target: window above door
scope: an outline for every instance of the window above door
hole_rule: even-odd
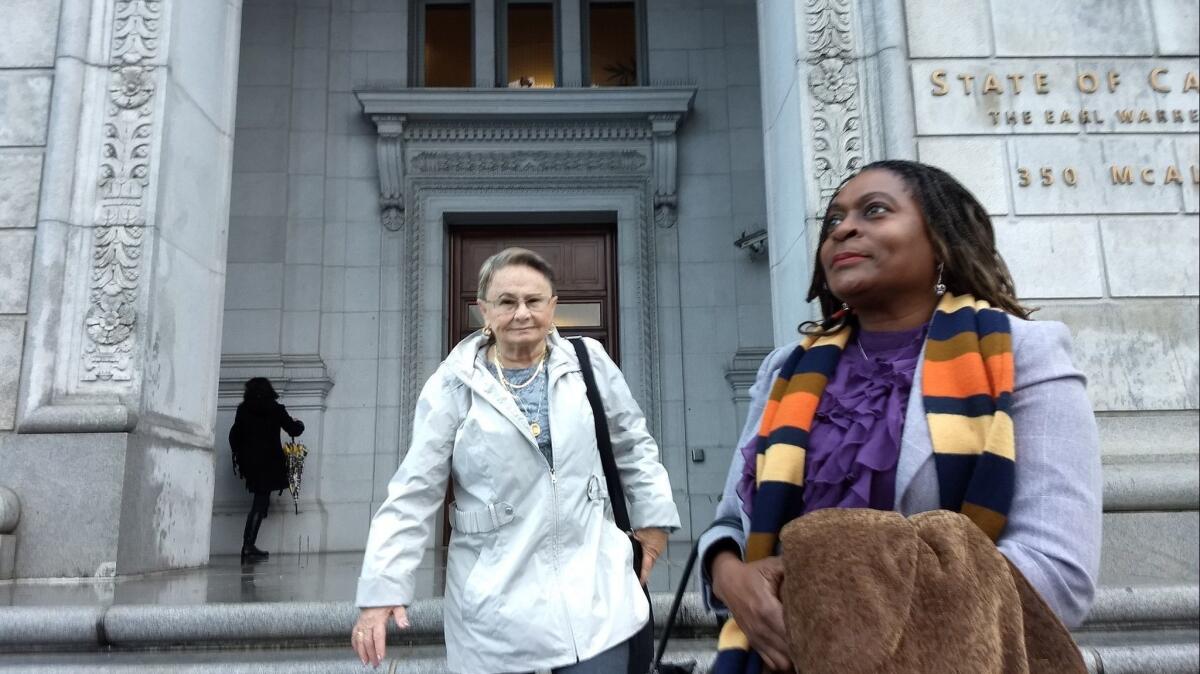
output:
[[[645,0],[413,0],[411,22],[411,84],[418,87],[509,88],[610,87],[646,86]]]

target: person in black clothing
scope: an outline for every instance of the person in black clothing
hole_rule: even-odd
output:
[[[270,492],[286,490],[289,485],[285,457],[280,440],[280,429],[294,437],[301,435],[305,424],[289,415],[285,407],[277,401],[279,397],[268,378],[256,377],[245,382],[243,402],[238,406],[234,422],[229,435],[235,474],[240,474],[245,481],[247,489],[254,494],[253,504],[247,516],[241,554],[243,560],[254,561],[266,559],[270,554],[255,547],[259,529],[268,512]]]

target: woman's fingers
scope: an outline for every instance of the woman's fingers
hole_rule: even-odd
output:
[[[392,610],[393,617],[398,628],[402,630],[407,629],[411,626],[407,614],[405,606],[397,606]]]
[[[643,555],[639,578],[640,583],[644,585],[648,582],[651,571],[657,559],[662,553],[666,546],[667,532],[659,528],[650,527],[637,530],[633,534],[642,546]]]
[[[402,619],[407,626],[407,616],[404,607],[372,607],[362,609],[359,618],[354,627],[351,635],[352,645],[362,663],[376,666],[384,659],[386,644],[386,623],[389,615],[395,615],[399,624]]]
[[[372,643],[373,656],[372,661],[373,665],[378,666],[385,657],[386,643],[386,618],[372,626],[369,636]]]
[[[772,597],[763,607],[760,617],[761,622],[757,631],[755,640],[759,642],[755,649],[762,655],[766,664],[773,669],[789,672],[792,668],[786,632],[783,621],[783,612],[782,605],[776,598]]]

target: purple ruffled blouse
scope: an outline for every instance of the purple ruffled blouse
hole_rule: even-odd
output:
[[[896,468],[904,419],[915,369],[928,327],[923,326],[911,330],[892,332],[859,332],[844,350],[816,410],[805,465],[804,513],[831,507],[866,507],[890,511],[894,508]],[[754,488],[755,444],[753,438],[741,451],[746,463],[737,489],[747,515],[751,514]]]

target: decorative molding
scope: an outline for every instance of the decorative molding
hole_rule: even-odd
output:
[[[242,400],[244,381],[254,377],[265,377],[271,380],[274,387],[281,397],[286,399],[288,405],[296,409],[324,409],[324,402],[334,383],[323,360],[316,354],[246,354],[242,355],[222,355],[218,391],[218,408],[223,409],[232,409]]]
[[[755,382],[759,368],[772,349],[768,347],[756,348],[740,348],[734,355],[730,366],[725,373],[725,378],[731,387],[735,404],[749,403],[750,399],[749,389]]]
[[[492,121],[485,124],[464,121],[454,122],[431,122],[410,126],[404,133],[404,141],[442,142],[485,141],[596,141],[619,140],[647,140],[650,136],[650,129],[621,122],[594,120],[581,120],[549,123],[538,121]]]
[[[858,67],[853,55],[854,46],[852,0],[806,0],[808,48],[808,86],[813,113],[813,165],[818,199],[815,208],[820,210],[844,179],[865,164]]]
[[[653,146],[655,187],[653,204],[656,224],[661,227],[673,227],[676,222],[676,214],[678,206],[677,191],[677,129],[681,117],[677,114],[653,114],[649,116],[653,135]]]
[[[116,0],[114,11],[108,104],[102,129],[103,137],[91,257],[89,307],[84,318],[86,342],[83,348],[83,381],[111,380],[126,381],[132,379],[131,362],[138,316],[137,305],[143,237],[147,219],[145,195],[149,186],[157,66],[151,62],[158,56],[163,0]]]
[[[403,194],[404,170],[402,143],[405,120],[404,115],[381,115],[376,121],[378,131],[377,148],[378,167],[381,187],[380,203],[382,224],[390,231],[397,231],[402,227],[405,207]]]
[[[695,95],[694,87],[632,87],[604,89],[561,89],[539,90],[476,89],[457,91],[430,89],[369,90],[355,92],[365,112],[376,125],[380,184],[381,223],[394,232],[413,219],[405,213],[407,176],[414,173],[456,175],[487,174],[548,174],[653,175],[655,217],[660,226],[673,226],[677,204],[677,129],[690,109]],[[433,145],[459,145],[455,150],[429,149]]]
[[[557,174],[622,173],[642,173],[648,164],[647,155],[635,150],[610,151],[606,150],[505,150],[501,151],[421,151],[410,160],[413,173],[458,175],[479,173],[506,174],[552,173]]]

